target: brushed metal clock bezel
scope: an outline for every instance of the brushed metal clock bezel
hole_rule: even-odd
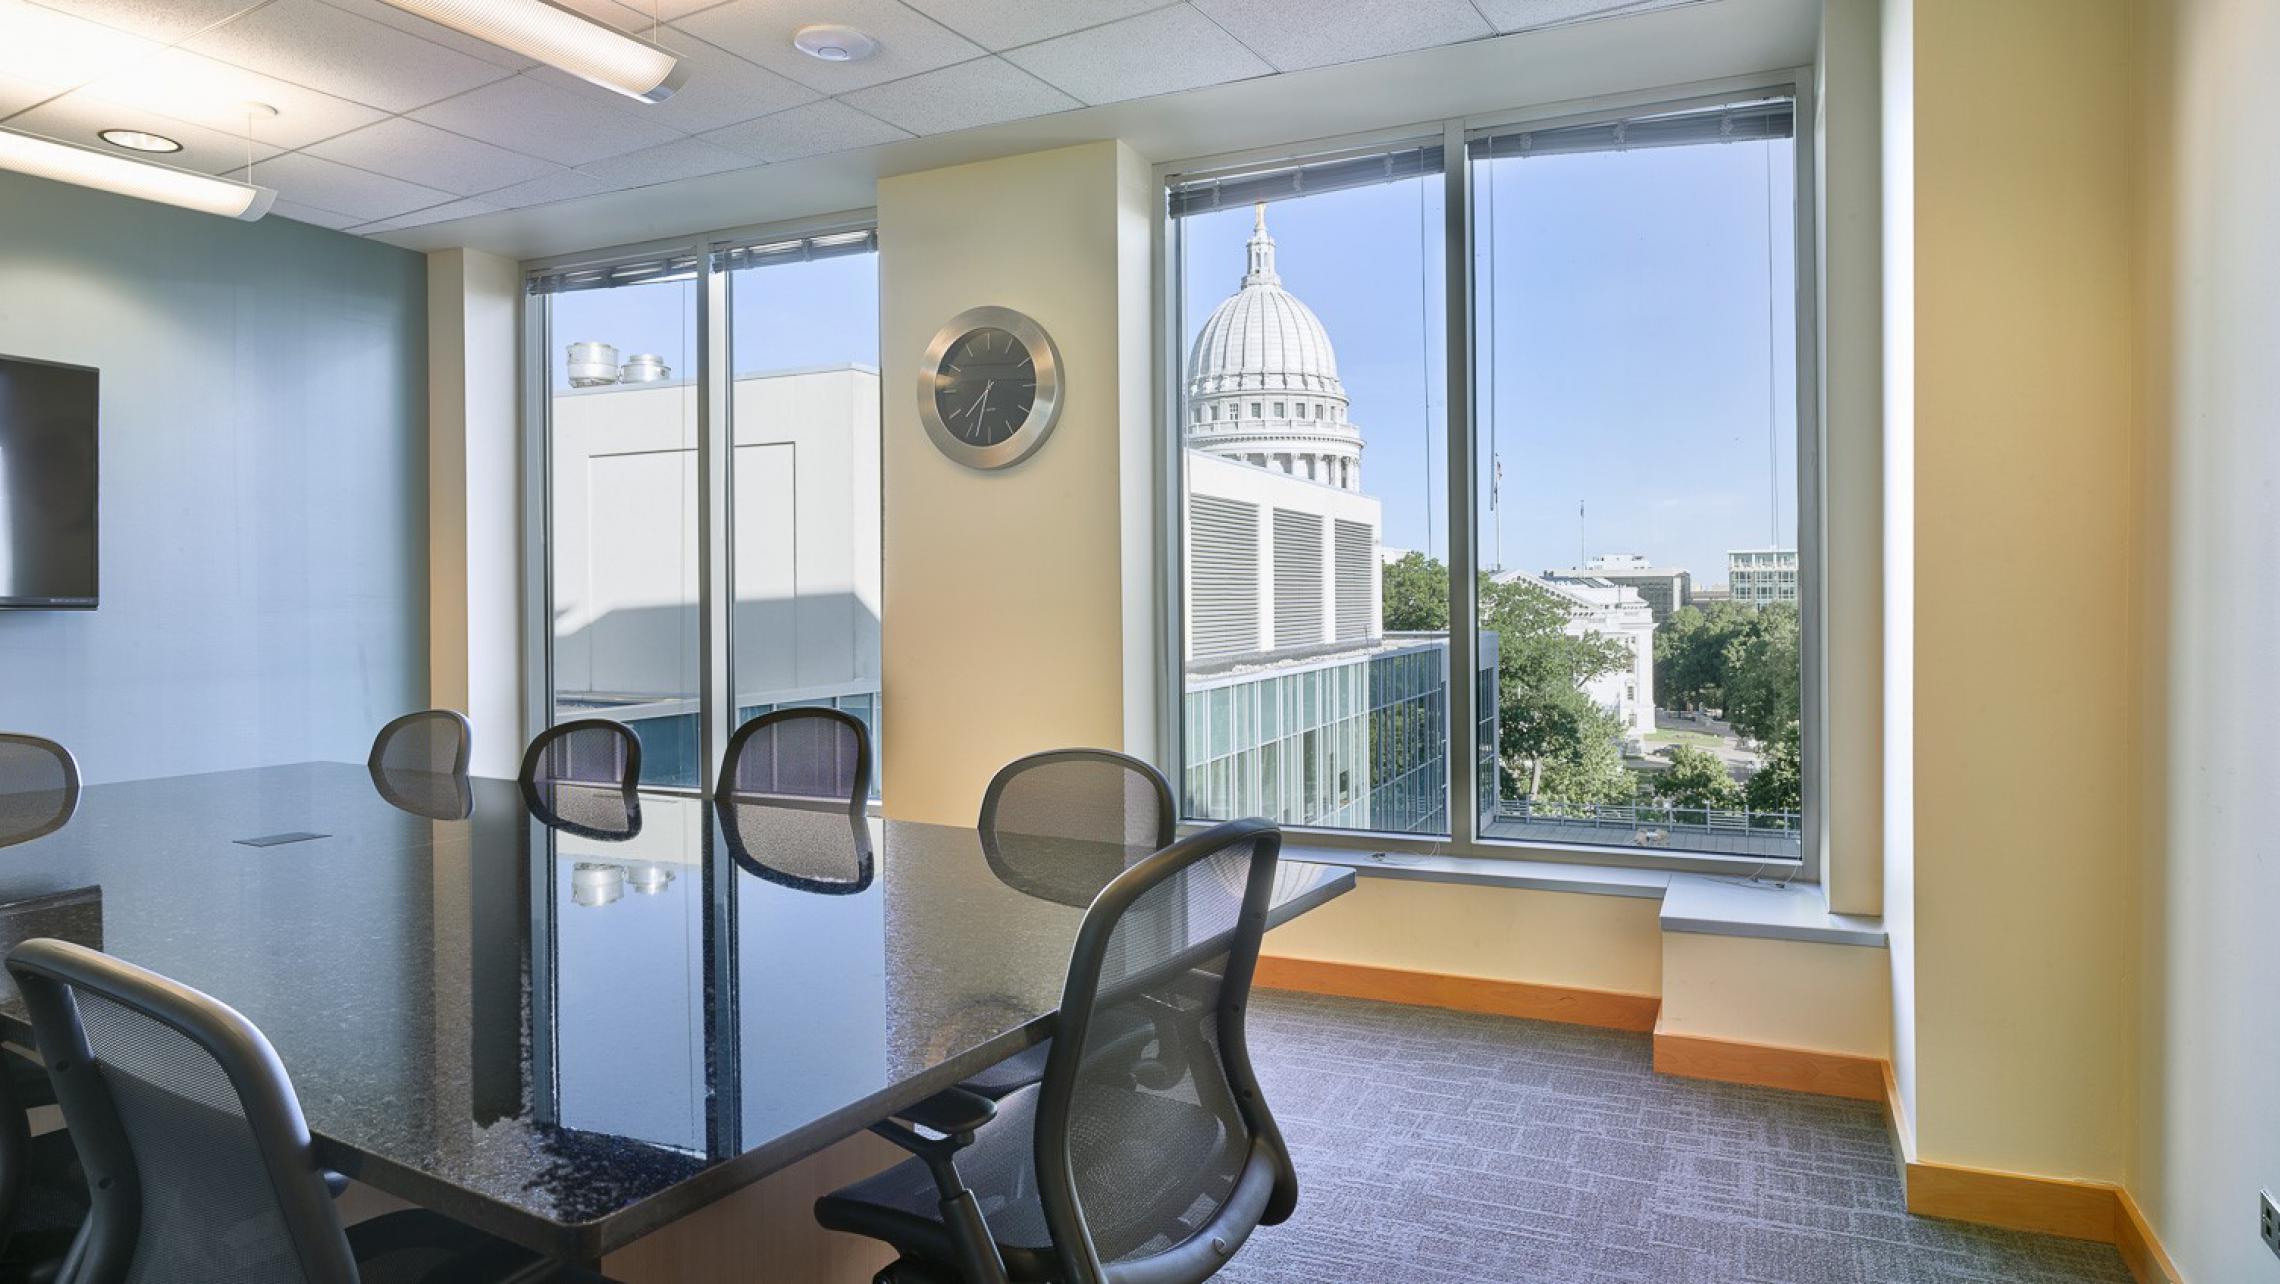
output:
[[[1039,450],[1056,425],[1064,398],[1057,347],[1048,332],[1027,315],[1006,307],[987,305],[968,309],[951,318],[935,334],[922,355],[918,380],[919,417],[937,448],[953,461],[978,470],[1000,470],[1014,466]],[[1013,335],[1024,347],[1037,372],[1036,391],[1028,418],[1010,437],[993,445],[979,446],[963,441],[942,421],[935,396],[941,362],[958,339],[979,328],[997,328]]]

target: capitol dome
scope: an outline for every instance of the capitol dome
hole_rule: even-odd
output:
[[[1219,304],[1199,331],[1189,358],[1186,407],[1188,444],[1195,449],[1350,490],[1360,489],[1360,430],[1347,419],[1348,400],[1338,377],[1335,354],[1324,326],[1311,308],[1283,288],[1275,263],[1276,244],[1266,228],[1264,205],[1259,205],[1248,247],[1248,267],[1237,291]]]

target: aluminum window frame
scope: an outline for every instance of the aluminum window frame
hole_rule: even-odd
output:
[[[1826,526],[1823,505],[1826,481],[1820,394],[1817,181],[1815,149],[1808,132],[1817,118],[1814,69],[1803,66],[1467,115],[1326,138],[1169,161],[1151,167],[1154,190],[1162,201],[1174,184],[1441,143],[1444,216],[1448,565],[1452,568],[1446,739],[1449,831],[1445,837],[1291,824],[1282,827],[1309,846],[1361,852],[1519,861],[1536,860],[1678,872],[1767,874],[1785,881],[1822,882],[1827,864]],[[1474,670],[1478,628],[1475,578],[1454,568],[1475,565],[1478,520],[1473,268],[1476,239],[1471,194],[1471,141],[1523,127],[1587,124],[1654,111],[1695,109],[1775,93],[1794,99],[1793,289],[1797,531],[1801,604],[1800,768],[1803,779],[1800,857],[1787,859],[1483,837],[1477,805]],[[1155,490],[1158,531],[1157,737],[1166,776],[1184,786],[1186,764],[1183,551],[1186,305],[1181,221],[1164,203],[1153,221],[1154,335],[1158,444]]]

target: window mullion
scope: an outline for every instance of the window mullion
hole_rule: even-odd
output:
[[[699,721],[697,779],[700,790],[709,795],[734,721],[734,699],[731,684],[732,549],[729,527],[733,511],[730,438],[727,277],[707,255],[700,255],[700,290],[697,312],[698,385],[696,458],[698,501]]]
[[[1448,726],[1444,729],[1450,836],[1458,850],[1468,850],[1479,840],[1476,652],[1478,643],[1474,545],[1474,451],[1473,447],[1470,165],[1465,154],[1463,122],[1453,120],[1444,125],[1443,157],[1444,211],[1445,336],[1447,504],[1450,634],[1446,653]]]

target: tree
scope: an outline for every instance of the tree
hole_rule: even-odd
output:
[[[1768,749],[1799,723],[1802,679],[1798,610],[1793,603],[1776,603],[1757,611],[1750,629],[1726,643],[1725,716],[1734,729]]]
[[[1792,722],[1766,746],[1764,761],[1746,785],[1746,802],[1753,811],[1765,812],[1800,811],[1802,797],[1799,724]]]
[[[1541,759],[1540,783],[1533,795],[1540,800],[1566,805],[1628,804],[1638,796],[1637,778],[1624,766],[1619,747],[1622,728],[1618,717],[1585,699],[1586,710],[1574,741]]]
[[[1656,795],[1671,805],[1688,808],[1734,809],[1743,805],[1744,789],[1732,777],[1721,759],[1707,750],[1683,744],[1662,751],[1670,762],[1669,768],[1652,778],[1652,788]]]
[[[1662,708],[1723,708],[1726,703],[1729,645],[1757,628],[1759,612],[1742,603],[1722,601],[1679,608],[1658,627],[1655,636],[1655,699]]]
[[[1445,565],[1418,552],[1411,552],[1384,566],[1382,627],[1391,632],[1431,632],[1447,630],[1450,582]]]

